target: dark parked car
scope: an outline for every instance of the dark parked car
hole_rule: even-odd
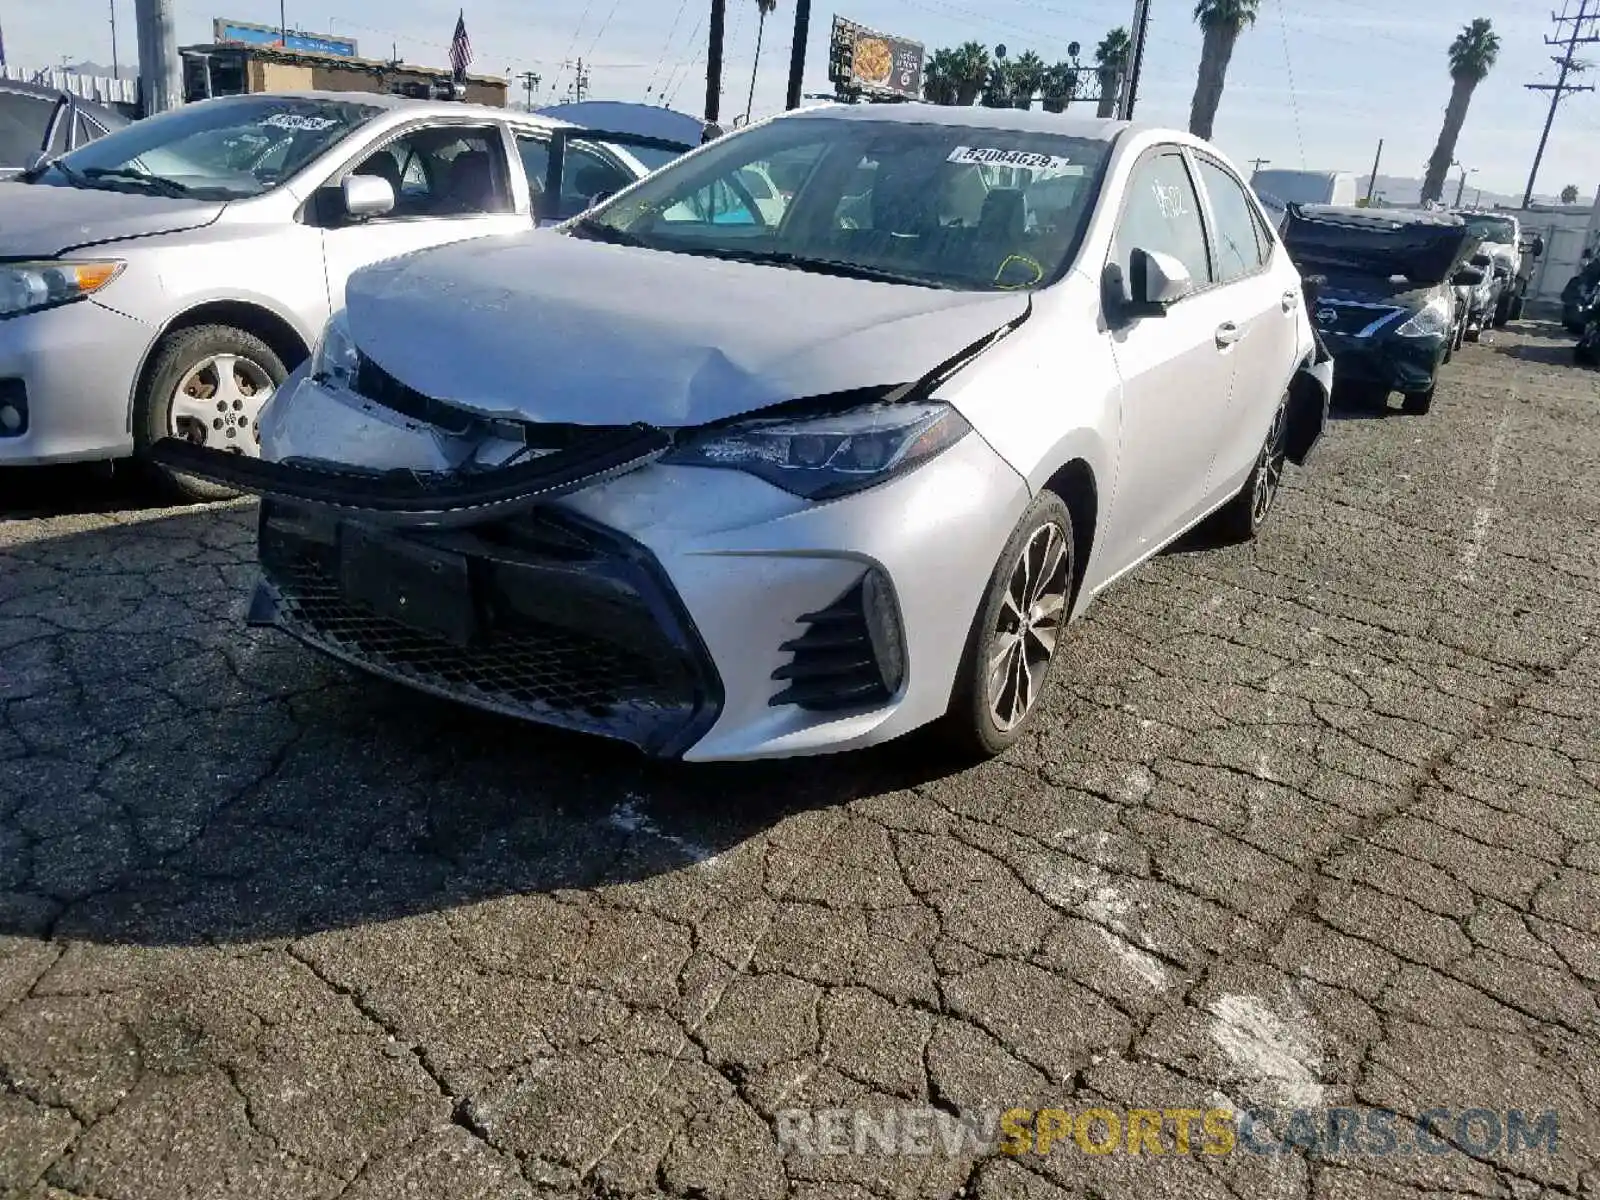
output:
[[[1586,249],[1580,269],[1566,284],[1561,295],[1563,311],[1563,323],[1569,332],[1582,336],[1586,326],[1588,314],[1596,293],[1600,288],[1600,259],[1593,256]]]
[[[0,80],[0,180],[15,175],[26,169],[36,154],[63,154],[129,124],[128,119],[112,109],[52,87],[11,80]]]
[[[1425,413],[1431,407],[1439,368],[1456,337],[1457,289],[1482,283],[1482,273],[1463,264],[1476,241],[1460,218],[1451,214],[1352,207],[1290,205],[1283,228],[1285,246],[1302,274],[1326,277],[1311,317],[1335,359],[1336,379],[1349,391],[1364,392],[1371,401],[1386,401],[1390,391],[1402,392],[1406,413]]]

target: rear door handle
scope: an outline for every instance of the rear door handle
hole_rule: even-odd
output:
[[[1214,335],[1217,346],[1224,349],[1239,341],[1244,335],[1244,331],[1232,322],[1225,322],[1217,328]]]

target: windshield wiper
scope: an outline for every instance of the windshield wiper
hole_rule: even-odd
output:
[[[594,240],[607,242],[612,244],[643,248],[652,248],[652,244],[639,236],[628,231],[590,217],[582,217],[575,224],[572,231]]]
[[[182,183],[160,176],[147,174],[123,167],[124,168],[88,168],[81,172],[80,178],[97,182],[103,180],[135,183],[145,186],[166,196],[177,197],[188,195],[191,189]]]
[[[813,257],[782,251],[765,251],[711,248],[698,248],[684,251],[727,260],[782,267],[814,273],[869,281],[937,289],[944,286],[921,276],[881,269],[843,260]]]

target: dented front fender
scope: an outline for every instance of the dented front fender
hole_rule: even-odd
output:
[[[1285,437],[1285,448],[1288,459],[1297,465],[1304,466],[1323,435],[1329,420],[1334,372],[1333,360],[1318,339],[1317,350],[1297,371],[1290,384]]]

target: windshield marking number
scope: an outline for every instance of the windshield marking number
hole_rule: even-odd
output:
[[[1027,151],[957,146],[947,159],[948,163],[961,164],[1009,166],[1067,173],[1071,163],[1067,157]]]
[[[328,130],[338,124],[336,120],[324,117],[316,117],[290,113],[277,113],[258,122],[260,127],[302,131],[320,132]]]

